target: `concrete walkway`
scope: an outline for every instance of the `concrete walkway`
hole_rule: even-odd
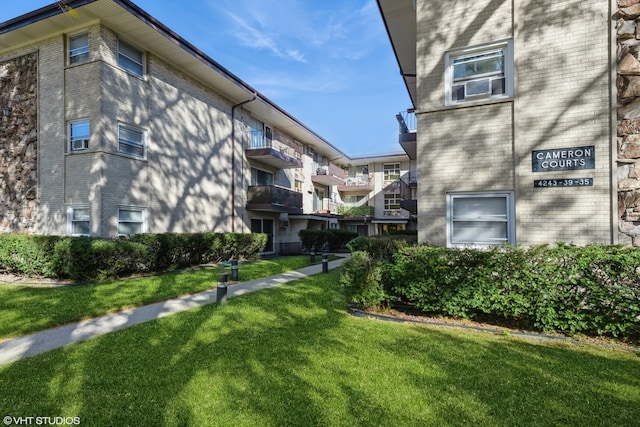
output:
[[[200,293],[172,299],[107,315],[42,331],[29,335],[21,336],[0,342],[0,365],[10,363],[31,356],[43,353],[70,344],[79,342],[145,322],[157,319],[211,303],[217,303],[217,289],[215,288]],[[298,270],[252,281],[233,284],[228,286],[227,298],[229,298],[272,287],[322,272],[322,263]],[[346,258],[329,262],[330,269],[340,266]]]

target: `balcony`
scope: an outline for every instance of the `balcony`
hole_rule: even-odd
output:
[[[375,208],[370,206],[356,205],[350,205],[346,204],[338,208],[338,213],[346,217],[373,217],[375,213]]]
[[[342,192],[354,192],[367,193],[373,191],[373,175],[364,175],[353,177],[346,177],[344,185],[339,185],[338,190]]]
[[[335,202],[329,198],[324,198],[321,200],[314,201],[314,212],[318,214],[328,214],[335,215],[339,214],[339,210],[342,208],[343,204]]]
[[[303,146],[278,133],[265,135],[262,131],[252,130],[249,141],[245,147],[245,154],[247,158],[256,160],[279,169],[296,168],[301,168],[303,164],[302,160]]]
[[[314,169],[314,174],[311,178],[314,183],[327,186],[341,185],[345,185],[345,175],[344,170],[340,167],[332,163],[324,164],[315,163],[313,167]]]
[[[400,181],[400,192],[402,200],[400,202],[400,207],[414,214],[418,213],[417,212],[417,174],[414,170],[404,174],[399,181]]]
[[[249,210],[271,212],[282,212],[294,214],[303,214],[303,194],[281,187],[267,185],[265,186],[252,186],[248,187],[247,201],[246,208]]]
[[[399,125],[399,142],[402,147],[411,160],[417,160],[417,122],[414,109],[409,109],[409,110],[401,112],[396,115]]]
[[[403,209],[408,211],[413,214],[417,214],[418,209],[417,200],[418,199],[410,199],[408,200],[401,200],[400,203],[400,207]]]

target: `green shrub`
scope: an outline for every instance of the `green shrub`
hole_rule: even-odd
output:
[[[476,317],[481,314],[518,322],[522,325],[546,331],[556,331],[570,334],[581,333],[594,334],[627,335],[640,334],[640,251],[624,247],[595,245],[583,247],[561,244],[554,247],[543,246],[524,248],[506,246],[485,250],[466,249],[462,250],[426,246],[402,248],[388,265],[388,273],[383,274],[385,285],[393,297],[399,298],[425,312],[470,318]]]
[[[348,230],[336,230],[332,229],[318,230],[308,229],[310,230],[300,230],[299,235],[303,247],[309,250],[317,251],[326,248],[332,251],[336,251],[346,245],[350,241],[358,236],[358,233]]]
[[[351,258],[343,264],[343,272],[340,279],[349,302],[358,307],[368,309],[377,308],[385,304],[389,300],[382,284],[382,270],[378,262],[372,259],[367,252],[361,251],[356,251],[351,254]]]
[[[328,246],[331,251],[336,251],[346,246],[353,239],[358,237],[357,232],[351,230],[337,229],[332,229],[327,231],[329,231]]]
[[[61,237],[57,236],[46,236],[19,234],[10,234],[0,234],[0,269],[4,269],[12,273],[18,273],[30,276],[56,277],[55,268],[52,262],[51,255],[54,247]]]
[[[0,270],[5,270],[14,274],[69,279],[81,281],[118,277],[127,274],[181,267],[232,259],[253,258],[266,246],[267,236],[263,234],[186,233],[182,234],[165,233],[161,234],[143,234],[113,239],[104,239],[88,237],[54,236],[37,236],[6,234],[0,234]]]
[[[221,251],[216,253],[211,253],[209,262],[218,262],[223,260],[236,259],[255,259],[260,251],[261,253],[267,245],[268,235],[263,233],[254,234],[224,233],[222,241]]]
[[[359,236],[349,242],[346,246],[351,252],[358,251],[365,251],[374,259],[387,262],[393,261],[395,254],[408,245],[404,240],[399,240]]]

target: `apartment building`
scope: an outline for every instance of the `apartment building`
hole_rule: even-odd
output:
[[[418,198],[419,240],[448,246],[487,245],[503,243],[530,245],[560,242],[640,245],[640,187],[637,149],[640,134],[638,96],[640,30],[636,22],[640,14],[640,0],[485,0],[473,1],[377,0],[416,117],[417,133],[400,135],[417,160],[419,183]]]
[[[129,0],[71,0],[66,3],[75,10],[74,18],[54,4],[0,24],[0,232],[67,235],[112,236],[148,232],[263,232],[269,234],[268,252],[289,252],[299,247],[298,231],[309,228],[360,228],[363,234],[375,234],[402,227],[411,227],[412,216],[399,205],[415,195],[415,186],[407,177],[416,171],[405,153],[354,160]],[[345,211],[345,207],[370,206],[368,212]],[[366,187],[355,184],[368,179]]]
[[[311,178],[317,193],[321,195],[330,195],[323,206],[329,208],[328,213],[338,213],[336,228],[349,229],[365,236],[373,236],[401,230],[417,230],[416,203],[417,174],[415,164],[405,153],[399,152],[384,155],[364,156],[339,159],[341,163],[324,161],[318,164],[317,173]]]

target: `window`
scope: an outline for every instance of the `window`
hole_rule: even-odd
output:
[[[118,55],[117,60],[120,67],[138,76],[142,77],[144,74],[144,63],[143,59],[144,57],[143,52],[135,48],[129,44],[120,40],[118,42]]]
[[[274,252],[274,221],[271,219],[251,219],[251,233],[263,233],[267,234],[267,243],[264,249],[264,252]]]
[[[270,126],[266,126],[263,122],[254,119],[250,119],[250,136],[249,147],[250,149],[269,148],[273,146],[274,131]]]
[[[67,231],[69,235],[76,236],[90,236],[90,208],[87,206],[73,206],[67,208]]]
[[[384,164],[383,167],[384,181],[394,181],[400,179],[400,163],[395,163],[393,164]]]
[[[142,158],[146,158],[146,135],[144,130],[129,125],[119,124],[118,127],[118,151],[121,153],[132,156]]]
[[[508,40],[475,47],[461,49],[445,53],[445,79],[446,105],[454,105],[498,99],[504,99],[513,97],[513,40]]]
[[[127,235],[143,233],[147,231],[147,211],[143,208],[124,208],[122,207],[118,209],[118,235]]]
[[[268,186],[273,185],[274,179],[272,173],[261,170],[260,169],[252,168],[251,171],[251,186]]]
[[[400,203],[401,197],[399,193],[394,193],[390,194],[385,194],[384,197],[384,209],[385,211],[392,210],[400,210]]]
[[[304,182],[300,180],[295,180],[294,184],[294,188],[296,192],[302,193],[303,191],[303,186]]]
[[[78,35],[69,37],[69,57],[68,59],[69,65],[85,62],[89,60],[89,37],[88,33],[84,33]]]
[[[72,151],[80,151],[89,149],[90,129],[90,120],[82,120],[80,121],[71,122],[69,127],[70,149]]]
[[[512,193],[474,193],[470,194],[447,194],[447,238],[449,246],[485,246],[506,243],[515,244],[515,217]]]

